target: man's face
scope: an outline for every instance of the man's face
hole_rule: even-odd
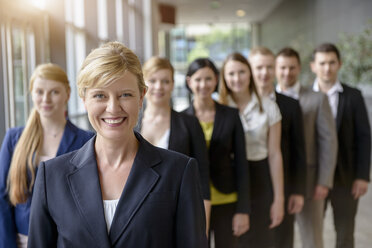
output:
[[[296,57],[292,56],[291,57],[283,56],[278,56],[276,59],[276,75],[277,81],[282,89],[285,89],[293,86],[298,80],[298,79],[301,69],[300,65]]]
[[[275,60],[273,56],[271,55],[267,55],[257,54],[250,57],[250,62],[252,66],[252,71],[256,84],[259,88],[264,89],[270,87],[272,87],[272,85],[275,79]]]
[[[316,74],[317,78],[320,82],[320,83],[333,84],[336,82],[338,72],[341,66],[341,61],[338,60],[337,55],[333,52],[316,52],[314,60],[311,64],[311,70]]]

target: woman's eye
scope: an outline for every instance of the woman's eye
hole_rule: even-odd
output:
[[[104,97],[104,95],[102,94],[96,94],[92,96],[94,97],[92,98],[103,99]]]
[[[55,90],[52,90],[52,94],[59,94],[59,91]]]
[[[130,97],[133,95],[130,93],[124,93],[120,96],[125,97]]]
[[[156,80],[152,79],[151,79],[147,81],[150,83],[153,84],[157,81]]]

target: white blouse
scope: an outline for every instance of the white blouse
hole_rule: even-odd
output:
[[[240,112],[240,117],[243,127],[245,133],[246,147],[247,159],[249,160],[256,161],[264,159],[268,157],[268,136],[269,128],[281,120],[281,114],[279,109],[276,103],[267,97],[262,97],[261,99],[263,110],[263,112],[260,112],[258,99],[256,95],[253,93],[250,101],[245,108],[243,112]],[[233,101],[231,97],[229,97],[229,105],[235,107],[237,106]]]
[[[115,199],[117,200],[103,200],[103,204],[105,217],[107,227],[107,231],[109,232],[114,216],[119,200],[120,199]]]
[[[170,131],[170,127],[164,134],[161,139],[157,142],[156,146],[161,148],[168,149],[169,143]]]

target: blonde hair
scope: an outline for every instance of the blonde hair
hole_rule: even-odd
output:
[[[37,165],[33,158],[37,158],[42,147],[43,135],[43,130],[41,125],[40,116],[36,109],[33,108],[22,133],[15,147],[10,166],[7,184],[8,193],[10,202],[15,206],[17,204],[26,202],[34,184],[35,176],[35,169]],[[55,64],[48,63],[39,65],[32,74],[29,85],[29,91],[32,91],[36,78],[40,78],[44,79],[57,81],[63,84],[68,95],[70,91],[69,81],[65,72],[62,68]],[[28,180],[28,173],[30,173],[31,177],[30,183]]]
[[[126,71],[133,73],[137,77],[139,90],[141,93],[146,87],[144,82],[141,64],[137,56],[128,48],[119,42],[109,42],[104,44],[98,48],[94,49],[85,59],[77,77],[77,84],[79,96],[84,99],[86,89],[98,87],[107,86],[123,76]]]
[[[249,55],[249,59],[252,59],[252,57],[258,54],[268,56],[273,56],[271,57],[275,58],[275,56],[273,52],[268,48],[260,46],[254,48],[250,51]]]
[[[152,57],[144,63],[143,68],[143,73],[145,80],[149,78],[151,74],[163,69],[167,69],[171,71],[171,77],[173,81],[174,79],[174,69],[169,60],[168,59],[154,56],[155,57]]]
[[[259,104],[259,108],[261,113],[263,110],[261,99],[256,88],[254,78],[252,72],[251,66],[247,60],[242,54],[238,53],[233,53],[229,55],[228,56],[223,63],[221,70],[221,82],[219,86],[219,103],[227,105],[228,101],[227,96],[231,94],[231,90],[227,87],[227,85],[224,73],[225,73],[225,67],[228,61],[236,61],[241,63],[247,66],[250,74],[250,76],[249,81],[250,79],[249,87],[248,89],[250,94],[254,93],[257,97]]]

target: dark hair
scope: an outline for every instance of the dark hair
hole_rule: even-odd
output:
[[[190,77],[200,69],[205,68],[209,68],[214,72],[216,79],[217,83],[215,91],[217,91],[219,82],[219,72],[217,68],[213,62],[208,58],[197,58],[199,59],[195,59],[189,66],[187,70],[185,82],[187,90],[188,89],[191,93],[191,89],[188,86],[187,81],[187,77]]]
[[[340,53],[338,49],[335,44],[329,43],[324,43],[315,48],[312,54],[312,62],[313,60],[314,62],[316,53],[328,53],[332,52],[336,54],[338,60],[341,61],[341,57]]]
[[[221,83],[219,87],[219,102],[222,104],[227,104],[227,97],[230,93],[231,95],[231,91],[227,86],[226,81],[224,75],[225,67],[227,62],[230,61],[237,61],[247,66],[249,70],[250,74],[250,78],[249,91],[250,94],[254,93],[257,97],[259,102],[260,111],[262,112],[263,110],[261,100],[261,98],[258,93],[255,83],[251,67],[247,59],[241,54],[237,52],[236,52],[229,55],[228,56],[225,60],[221,69]]]
[[[299,54],[297,51],[290,47],[286,47],[282,49],[277,53],[276,58],[280,56],[287,57],[295,57],[297,60],[300,66],[301,64],[301,62]]]

